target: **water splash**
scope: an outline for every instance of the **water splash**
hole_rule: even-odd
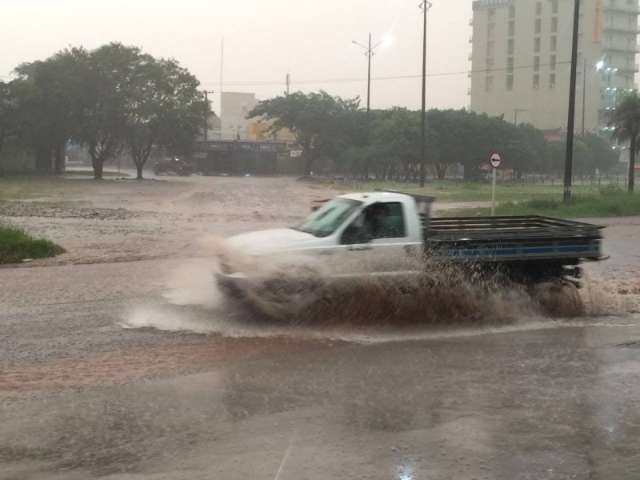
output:
[[[312,262],[300,263],[300,258],[287,257],[255,259],[231,250],[216,238],[208,241],[210,257],[186,262],[172,273],[163,296],[166,303],[139,306],[128,312],[121,324],[124,328],[153,328],[165,331],[243,337],[291,336],[309,338],[325,338],[369,343],[375,342],[504,332],[521,329],[552,328],[592,322],[595,316],[624,314],[629,311],[629,298],[622,298],[606,276],[590,274],[581,293],[553,285],[541,285],[532,290],[516,285],[506,285],[495,278],[478,277],[469,281],[468,274],[449,267],[427,268],[429,274],[410,279],[379,280],[364,276],[333,284],[327,281],[325,266]],[[245,285],[241,302],[230,302],[221,292],[214,277],[218,255],[236,267],[261,273],[258,279]],[[281,287],[295,270],[296,281],[294,290]],[[299,281],[301,271],[305,273],[305,282]]]

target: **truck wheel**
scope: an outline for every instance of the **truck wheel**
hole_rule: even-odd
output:
[[[281,277],[269,279],[260,284],[243,292],[245,301],[249,304],[251,308],[275,320],[295,323],[300,321],[301,313],[313,305],[321,298],[325,283],[319,277],[311,276],[303,278],[297,276],[291,278]]]
[[[543,312],[547,315],[555,317],[576,317],[583,316],[586,312],[586,308],[578,290],[575,285],[569,282],[558,280],[538,284],[533,287],[531,296],[538,304]]]

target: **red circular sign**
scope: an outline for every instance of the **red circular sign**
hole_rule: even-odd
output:
[[[502,158],[500,154],[496,152],[495,152],[491,154],[490,158],[490,162],[493,168],[499,168],[501,164],[502,160]]]

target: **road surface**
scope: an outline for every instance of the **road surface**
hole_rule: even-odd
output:
[[[616,219],[606,233],[611,262],[591,271],[586,295],[593,315],[575,319],[545,319],[524,310],[515,316],[498,311],[474,324],[434,326],[426,311],[424,321],[400,330],[391,325],[353,326],[336,324],[289,327],[261,323],[222,303],[212,284],[207,255],[216,242],[186,242],[187,236],[222,236],[269,223],[287,224],[307,208],[289,200],[303,188],[289,181],[250,179],[244,206],[225,199],[226,208],[216,213],[213,198],[234,198],[239,179],[229,180],[229,192],[219,179],[195,179],[186,192],[178,187],[177,199],[200,199],[206,216],[198,218],[198,207],[182,208],[174,197],[158,208],[153,199],[142,209],[140,198],[113,195],[129,207],[86,200],[87,204],[62,205],[63,219],[38,215],[10,215],[14,222],[49,233],[82,248],[56,260],[0,270],[0,479],[260,479],[271,480],[330,479],[640,479],[640,284],[637,239],[640,234],[640,219]],[[101,220],[69,216],[72,208],[103,212]],[[268,203],[268,218],[253,218],[251,204]],[[274,187],[286,192],[283,202],[268,202]],[[303,190],[305,201],[325,192]],[[131,247],[123,257],[115,253],[118,245]],[[43,208],[39,205],[13,208]]]

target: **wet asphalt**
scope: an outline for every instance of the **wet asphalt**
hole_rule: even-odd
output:
[[[640,479],[640,317],[626,300],[639,263],[633,238],[640,234],[636,219],[614,221],[609,231],[611,264],[592,270],[596,290],[606,290],[618,307],[614,314],[572,319],[521,318],[511,324],[420,329],[408,332],[295,328],[245,322],[244,313],[221,304],[205,305],[193,298],[180,302],[167,297],[167,279],[184,266],[184,259],[153,259],[129,262],[56,265],[0,269],[0,479],[290,479],[478,479]],[[191,261],[206,266],[206,258]]]

